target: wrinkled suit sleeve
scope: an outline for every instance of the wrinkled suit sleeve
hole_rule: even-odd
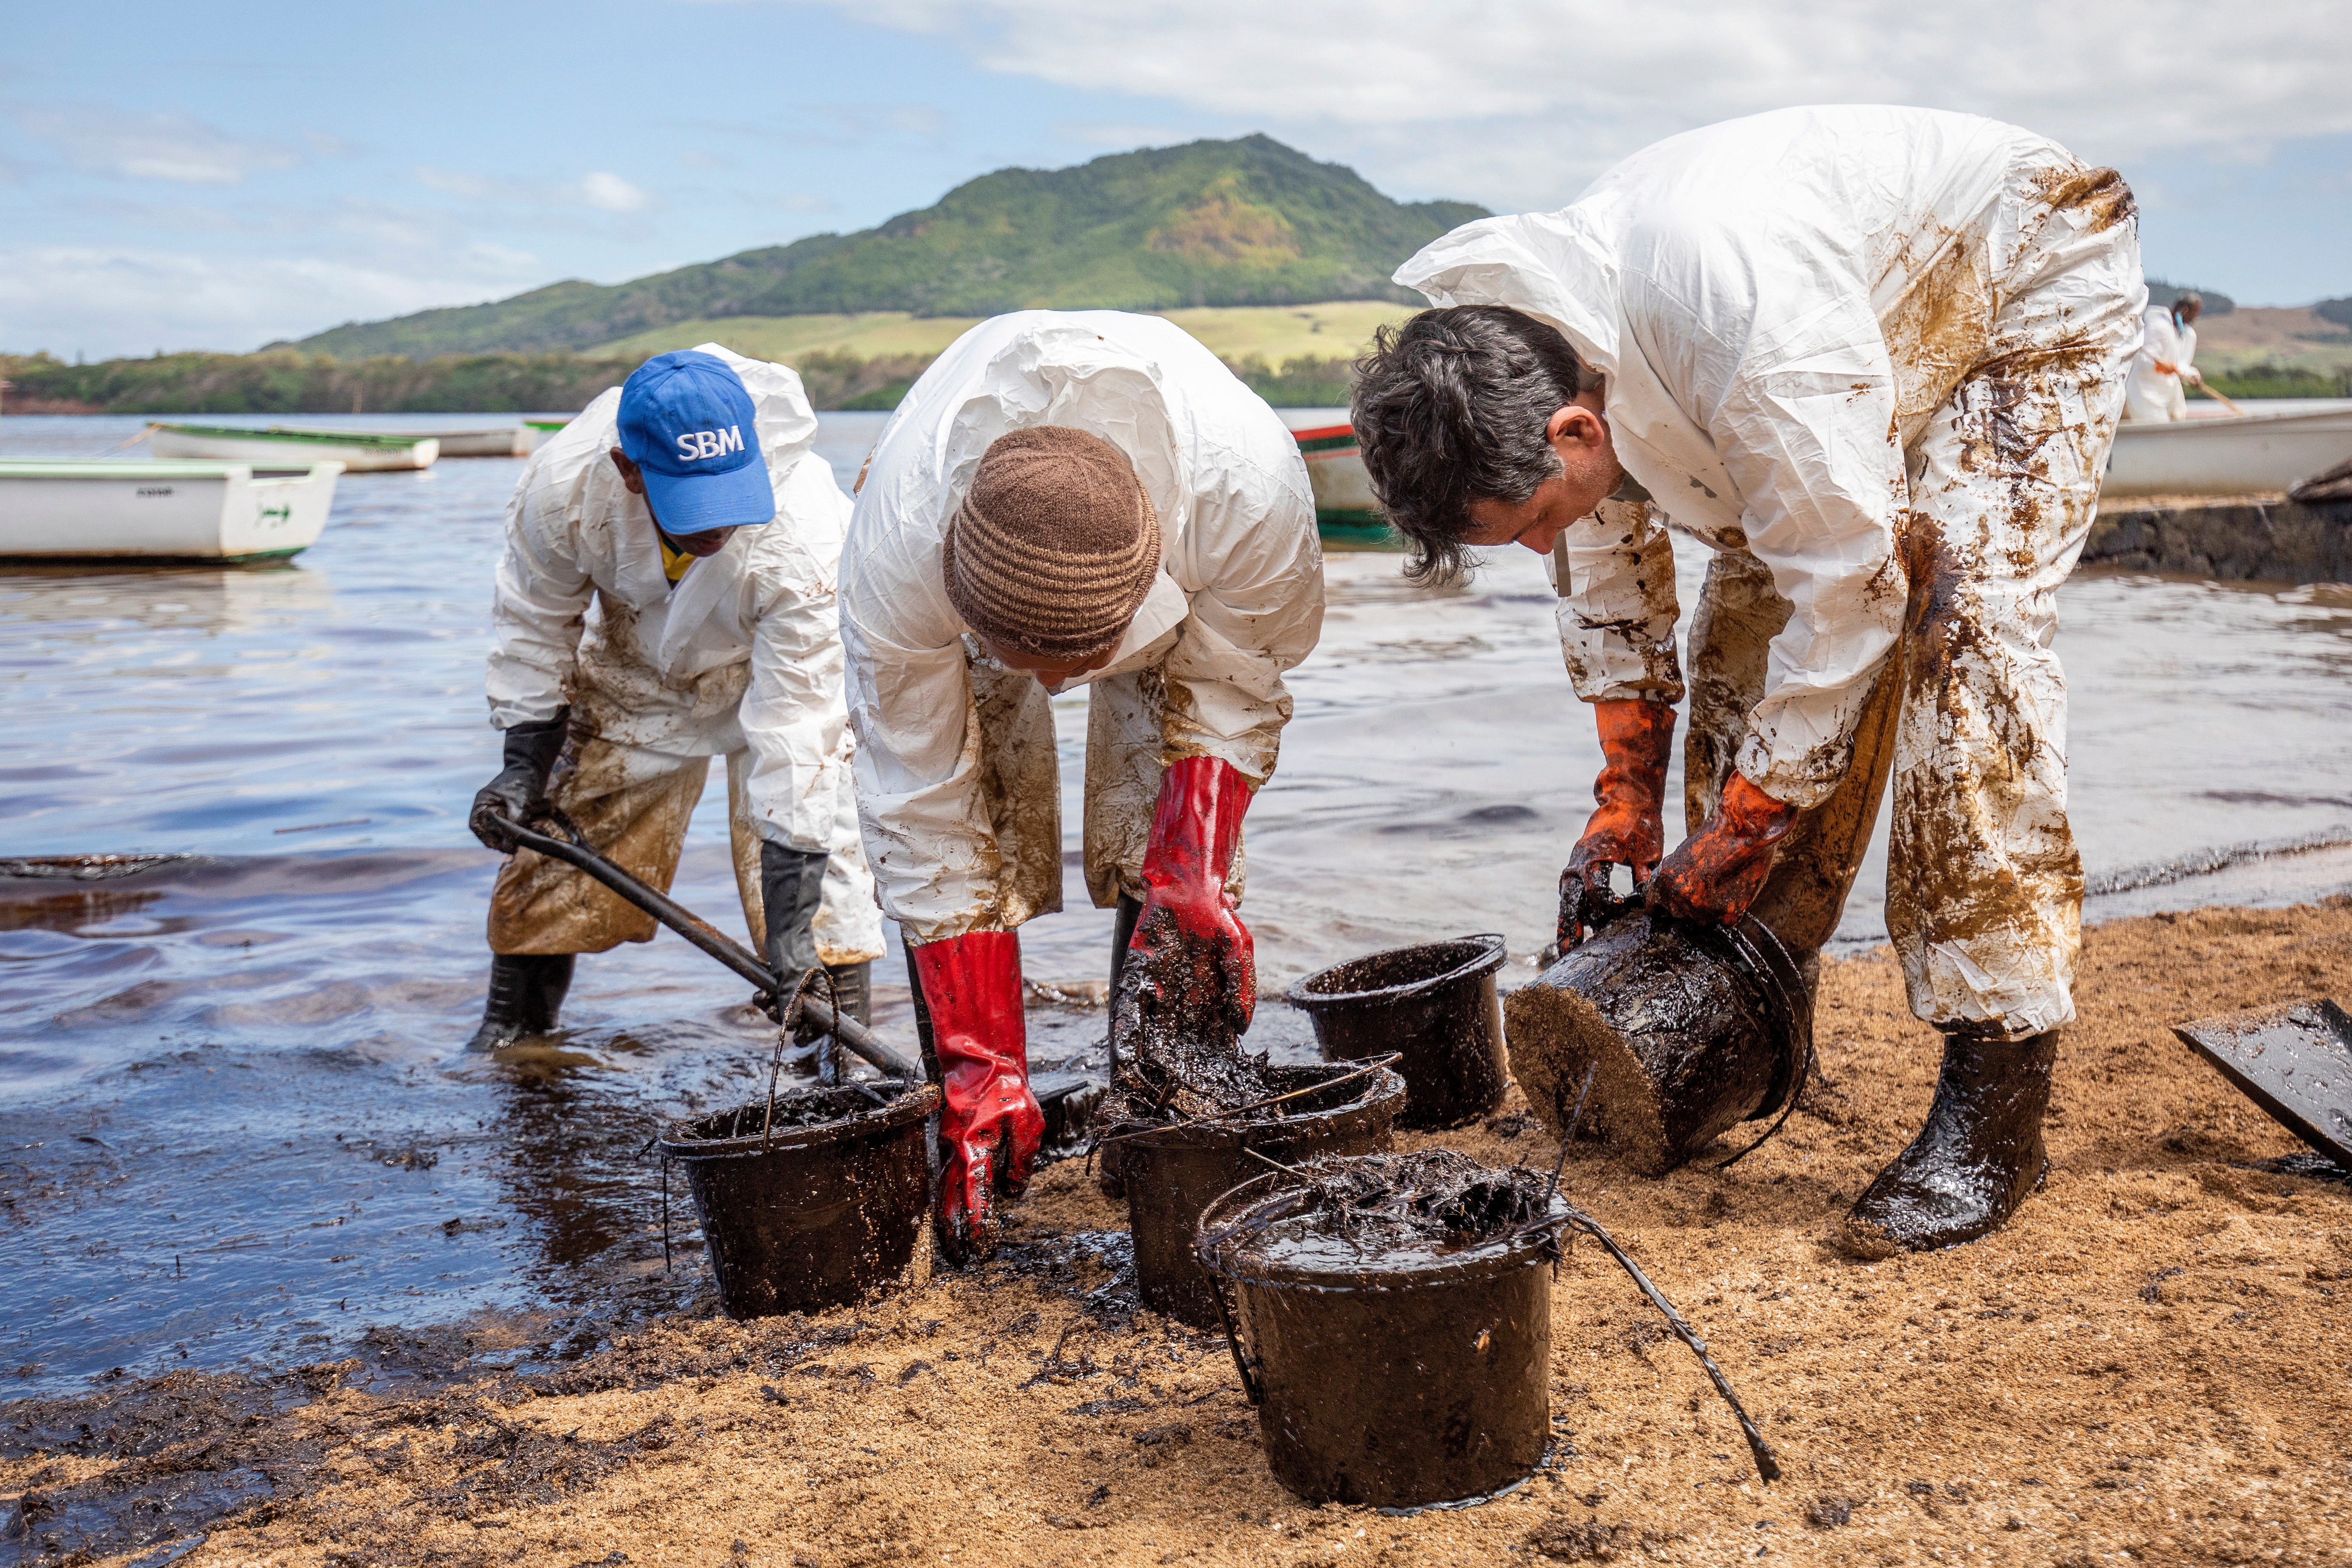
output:
[[[1294,708],[1283,677],[1313,650],[1319,636],[1324,607],[1319,538],[1302,472],[1295,485],[1249,465],[1234,470],[1220,492],[1196,497],[1192,537],[1213,549],[1223,545],[1223,559],[1209,564],[1206,585],[1189,596],[1190,612],[1161,668],[1168,689],[1163,728],[1169,758],[1194,755],[1220,758],[1261,788],[1275,770],[1281,733]]]
[[[542,483],[538,465],[531,465],[509,503],[505,549],[497,570],[493,611],[493,643],[486,682],[491,725],[500,729],[551,719],[566,700],[565,686],[572,673],[593,588],[587,567],[580,559],[570,516],[570,486]]]
[[[831,852],[841,771],[848,767],[839,601],[833,564],[795,550],[784,570],[764,570],[756,575],[751,683],[739,708],[740,723],[751,756],[748,782],[749,811],[763,840],[809,853]],[[850,507],[822,456],[803,452],[779,489],[779,502],[798,535],[808,539],[839,539]]]
[[[1820,261],[1793,256],[1775,270],[1746,262],[1753,305],[1734,298],[1744,265],[1720,262],[1689,270],[1711,289],[1705,317],[1653,278],[1628,312],[1644,351],[1671,384],[1691,389],[1691,410],[1746,500],[1741,523],[1748,549],[1766,565],[1793,613],[1769,648],[1767,681],[1736,766],[1767,795],[1803,809],[1820,803],[1841,781],[1852,757],[1853,724],[1899,632],[1906,592],[1895,532],[1909,497],[1896,422],[1896,390],[1891,361],[1864,290]],[[1746,321],[1742,337],[1717,328]]]
[[[1671,539],[1663,517],[1645,501],[1609,499],[1562,533],[1548,563],[1559,598],[1557,615],[1564,658],[1577,696],[1587,702],[1637,698],[1675,705],[1685,693],[1674,634],[1679,612]]]

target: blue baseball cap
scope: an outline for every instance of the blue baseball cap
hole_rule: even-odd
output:
[[[759,443],[753,403],[736,371],[717,357],[696,350],[660,354],[637,369],[624,384],[618,414],[619,442],[625,455],[640,468],[657,526],[673,536],[767,523],[776,515],[770,476]]]

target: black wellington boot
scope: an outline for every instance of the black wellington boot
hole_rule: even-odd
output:
[[[1122,894],[1116,908],[1108,1006],[1109,1016],[1109,1040],[1115,1043],[1117,1015],[1129,944],[1142,910],[1140,902]],[[1125,1198],[1124,1148],[1121,1144],[1106,1144],[1097,1151],[1096,1181],[1099,1191],[1115,1203]],[[1119,1068],[1115,1053],[1109,1069],[1115,1081]]]
[[[545,1033],[555,1027],[560,1009],[572,977],[576,954],[551,955],[494,955],[487,1003],[479,1028],[466,1048],[472,1051],[494,1051],[525,1036]]]
[[[1937,1092],[1926,1124],[1905,1153],[1881,1173],[1844,1220],[1838,1244],[1850,1255],[1873,1261],[1903,1251],[1932,1250],[1973,1240],[2002,1226],[2048,1171],[2042,1132],[2058,1038],[2054,1030],[2011,1041],[1965,1029],[1948,1030]]]
[[[829,996],[840,1013],[863,1025],[871,1022],[871,962],[867,961],[852,964],[824,966],[831,989],[814,984],[804,995]],[[844,1065],[843,1052],[837,1040],[819,1030],[804,1012],[796,1026],[795,1043],[824,1039],[817,1066],[820,1085],[831,1087],[841,1081]]]

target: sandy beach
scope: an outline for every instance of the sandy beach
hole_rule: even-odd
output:
[[[1821,1081],[1780,1138],[1728,1174],[1696,1167],[1651,1183],[1591,1156],[1570,1159],[1568,1186],[1693,1318],[1776,1448],[1787,1479],[1766,1487],[1696,1364],[1595,1246],[1579,1246],[1557,1271],[1551,1399],[1560,1441],[1550,1467],[1512,1495],[1475,1509],[1403,1515],[1303,1504],[1272,1481],[1224,1343],[1139,1310],[1122,1274],[1123,1219],[1074,1161],[1047,1170],[1021,1210],[1014,1243],[979,1273],[941,1274],[853,1311],[734,1324],[709,1299],[546,1375],[402,1379],[397,1353],[257,1376],[188,1375],[102,1385],[87,1397],[14,1406],[0,1427],[17,1560],[263,1564],[710,1564],[1488,1563],[1504,1559],[1714,1563],[1767,1555],[1834,1563],[2352,1563],[2352,1403],[2342,1301],[2352,1289],[2352,1192],[2259,1166],[2300,1147],[2170,1036],[2171,1022],[2299,995],[2352,993],[2352,901],[2281,910],[2216,909],[2122,922],[2087,933],[2078,1023],[2065,1037],[2051,1123],[2049,1182],[2003,1233],[1954,1252],[1863,1265],[1827,1245],[1836,1217],[1911,1132],[1933,1089],[1936,1037],[1907,1016],[1895,967],[1884,953],[1832,964],[1823,981]],[[1557,1146],[1508,1109],[1486,1125],[1433,1138],[1492,1162],[1549,1162]],[[115,1557],[51,1557],[44,1532],[114,1515]],[[202,1527],[207,1538],[184,1558],[142,1557],[130,1547]],[[478,1328],[484,1350],[528,1328]]]

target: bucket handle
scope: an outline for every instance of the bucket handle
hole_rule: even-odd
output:
[[[1784,1060],[1790,1063],[1790,1076],[1778,1116],[1763,1134],[1715,1167],[1720,1172],[1741,1161],[1780,1133],[1793,1113],[1813,1071],[1816,1046],[1810,1005],[1801,1009],[1782,979],[1780,970],[1772,966],[1740,926],[1719,927],[1727,946],[1759,985],[1768,987],[1780,1003]],[[1748,922],[1772,943],[1784,965],[1792,969],[1795,962],[1777,936],[1759,920]]]
[[[1227,1302],[1224,1276],[1212,1269],[1204,1269],[1202,1272],[1208,1281],[1217,1306],[1219,1317],[1234,1362],[1250,1405],[1255,1407],[1264,1404],[1264,1388],[1256,1375],[1255,1359],[1244,1352],[1235,1325],[1235,1313]]]

